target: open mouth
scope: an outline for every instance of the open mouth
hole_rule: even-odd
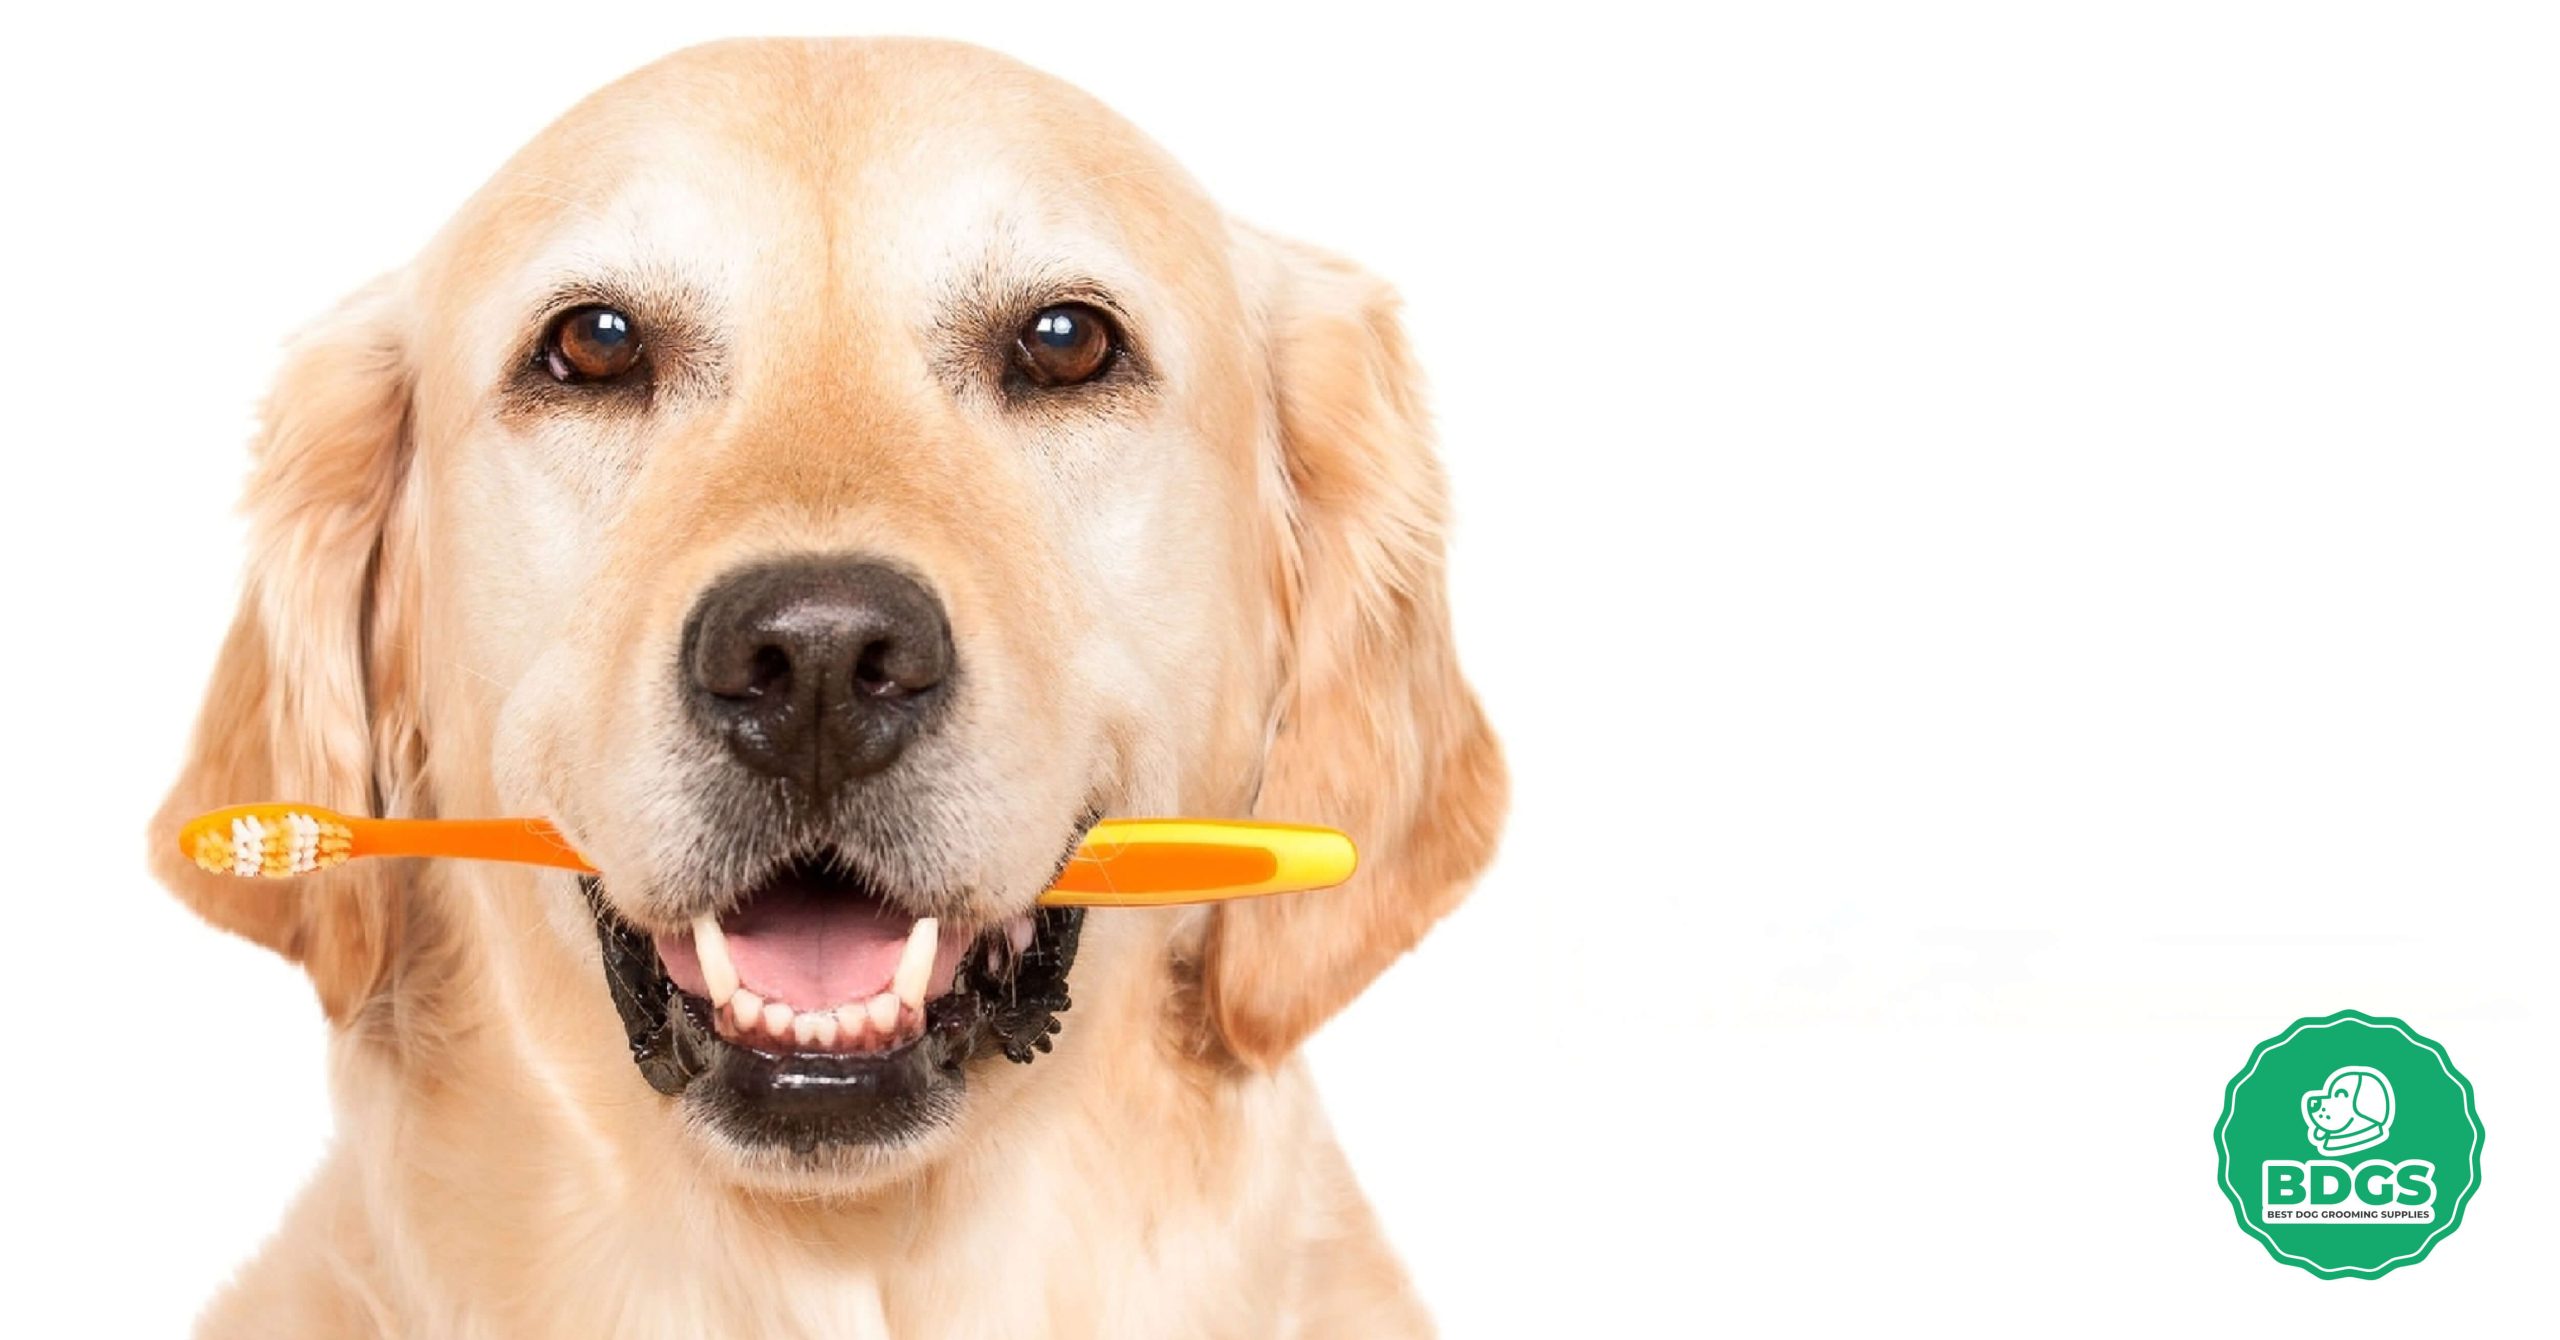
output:
[[[724,1040],[782,1053],[872,1054],[891,1050],[923,1035],[926,1004],[951,993],[964,955],[993,968],[1029,949],[1035,932],[1027,913],[979,931],[961,927],[945,937],[938,919],[913,917],[863,889],[858,882],[806,861],[793,864],[753,892],[744,905],[724,918],[705,914],[694,921],[689,934],[657,936],[653,942],[663,969],[681,991],[710,1005],[715,1031]]]
[[[699,917],[687,931],[652,936],[623,921],[609,906],[596,879],[585,881],[612,993],[643,1077],[743,1145],[785,1145],[804,1154],[824,1144],[894,1144],[947,1117],[956,1107],[969,1061],[990,1047],[1021,1063],[1048,1049],[1069,1002],[1065,985],[1081,926],[1081,908],[1043,908],[989,924],[965,925],[912,915],[842,858],[830,856],[792,861],[733,901],[726,914]]]

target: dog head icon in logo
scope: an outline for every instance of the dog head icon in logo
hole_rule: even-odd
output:
[[[2395,1107],[2389,1082],[2381,1072],[2368,1066],[2346,1066],[2332,1073],[2322,1088],[2305,1094],[2301,1103],[2310,1142],[2324,1153],[2334,1155],[2366,1149],[2387,1139]]]

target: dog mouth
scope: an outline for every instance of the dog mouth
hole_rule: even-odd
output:
[[[909,914],[836,865],[802,859],[757,886],[730,914],[697,916],[688,933],[657,935],[652,941],[663,972],[685,996],[705,1004],[721,1039],[781,1054],[861,1055],[888,1052],[923,1035],[927,1005],[953,992],[964,959],[982,976],[997,977],[1031,947],[1036,934],[1033,916],[1024,913],[985,927],[956,926],[946,935],[941,920]]]
[[[827,1145],[885,1145],[910,1139],[955,1113],[972,1059],[994,1052],[1024,1064],[1050,1049],[1070,1002],[1065,985],[1081,929],[1082,908],[1044,908],[978,924],[916,916],[842,854],[826,852],[789,862],[681,931],[652,934],[621,919],[594,877],[583,881],[597,929],[607,983],[643,1078],[738,1145],[810,1152]]]

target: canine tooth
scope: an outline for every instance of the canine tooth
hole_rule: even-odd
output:
[[[777,1037],[786,1037],[790,1035],[794,1011],[787,1003],[777,1000],[766,1004],[763,1014],[763,1020],[766,1030]]]
[[[831,1012],[801,1015],[798,1022],[809,1024],[815,1043],[823,1048],[835,1046],[839,1033],[839,1024],[837,1015]]]
[[[731,1009],[737,1027],[742,1031],[752,1030],[761,1018],[765,1007],[765,1002],[753,992],[740,988],[731,999]]]
[[[739,991],[739,979],[722,933],[715,918],[706,914],[693,922],[693,937],[709,1000],[720,1001],[729,999]]]
[[[938,948],[938,923],[934,917],[917,919],[905,944],[893,977],[892,994],[908,1007],[921,1008],[926,985]]]
[[[883,992],[871,998],[867,1007],[869,1020],[877,1034],[884,1040],[895,1035],[901,1007],[898,997],[891,992]]]
[[[825,1017],[832,1024],[832,1017],[806,1013],[795,1014],[791,1022],[791,1030],[794,1042],[804,1047],[811,1045],[817,1036],[817,1026],[820,1019]]]

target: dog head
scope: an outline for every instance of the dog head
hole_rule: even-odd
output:
[[[2311,1142],[2327,1151],[2347,1150],[2374,1144],[2386,1138],[2394,1107],[2387,1078],[2369,1067],[2343,1067],[2332,1074],[2321,1088],[2303,1094],[2302,1109]]]
[[[1443,486],[1388,290],[1350,265],[1229,221],[1152,144],[1086,96],[984,51],[927,42],[731,43],[682,53],[591,96],[517,155],[411,266],[364,289],[295,347],[270,401],[249,494],[254,556],[187,765],[154,829],[161,876],[206,917],[302,962],[340,1025],[450,1038],[474,993],[549,1012],[533,1046],[633,1051],[596,1105],[651,1101],[738,1181],[837,1187],[913,1165],[993,1105],[1033,1101],[1072,973],[1080,1027],[1142,1033],[1174,1063],[1271,1067],[1454,904],[1490,852],[1506,789],[1497,751],[1454,661],[1442,584]],[[1034,901],[1098,815],[1251,815],[1340,826],[1362,847],[1362,873],[1341,889],[1182,914],[1035,912]],[[203,875],[174,857],[168,834],[196,810],[271,797],[384,815],[547,815],[602,872],[592,881],[498,869],[457,876],[364,863],[280,889]]]

